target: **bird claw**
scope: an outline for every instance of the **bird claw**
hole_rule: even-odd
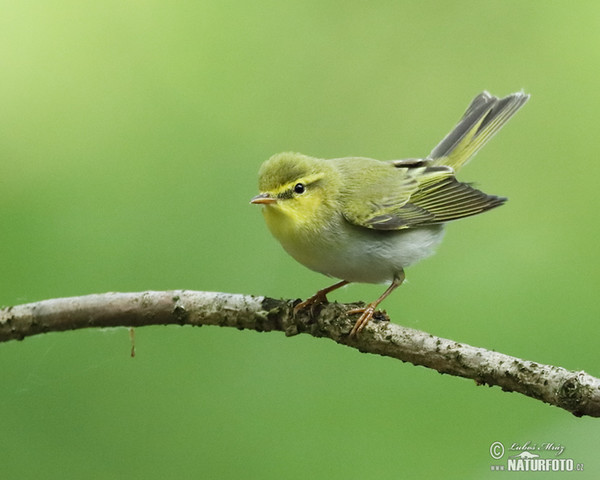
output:
[[[365,307],[352,309],[347,312],[349,314],[354,314],[361,313],[361,315],[350,332],[350,336],[354,336],[360,332],[369,322],[373,317],[376,310],[376,305],[370,304]]]
[[[308,298],[295,306],[294,305],[293,314],[296,315],[301,311],[309,307],[310,307],[310,312],[311,316],[314,316],[314,311],[315,307],[328,302],[326,295],[322,291],[318,291],[316,294]]]
[[[362,331],[367,324],[373,319],[380,320],[379,318],[374,318],[382,315],[383,319],[390,321],[385,312],[380,311],[376,310],[378,304],[370,304],[365,307],[355,308],[347,311],[346,314],[362,314],[356,322],[350,333],[350,336],[354,336]]]

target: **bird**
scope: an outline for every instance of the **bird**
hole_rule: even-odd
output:
[[[309,269],[340,280],[295,306],[294,313],[327,302],[327,294],[350,283],[389,284],[381,296],[364,307],[349,310],[347,314],[360,314],[349,335],[358,335],[373,317],[380,303],[405,281],[405,269],[434,253],[444,234],[444,225],[449,222],[488,211],[505,203],[506,197],[487,194],[456,178],[456,174],[509,120],[529,100],[529,94],[518,92],[499,98],[485,91],[474,98],[457,124],[426,157],[384,161],[363,157],[351,157],[324,159],[293,152],[284,152],[272,156],[260,166],[258,177],[259,194],[253,197],[250,202],[261,206],[268,229],[289,255]]]

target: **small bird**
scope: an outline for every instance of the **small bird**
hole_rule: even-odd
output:
[[[381,296],[363,308],[349,310],[349,314],[361,314],[349,335],[357,335],[372,318],[378,305],[405,280],[404,269],[431,255],[442,240],[445,222],[481,213],[503,204],[507,198],[487,194],[457,180],[455,175],[527,101],[530,96],[521,92],[498,98],[485,91],[474,98],[457,125],[425,158],[384,161],[361,157],[321,159],[290,152],[276,154],[262,164],[259,171],[259,194],[251,199],[251,203],[264,206],[263,213],[269,230],[291,256],[306,267],[341,281],[318,292],[295,307],[295,312],[327,301],[327,294],[351,282],[390,284]]]

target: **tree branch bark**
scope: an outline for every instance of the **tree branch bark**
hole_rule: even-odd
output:
[[[600,380],[582,371],[571,371],[563,368],[524,360],[500,353],[460,343],[385,321],[372,322],[356,337],[348,336],[356,319],[344,312],[357,305],[327,304],[318,308],[313,315],[308,311],[293,315],[294,301],[234,294],[178,290],[174,291],[127,293],[109,293],[48,300],[0,309],[0,342],[28,337],[41,333],[99,327],[134,327],[171,324],[196,326],[207,325],[225,326],[260,331],[282,331],[288,336],[304,333],[317,337],[324,337],[366,353],[378,354],[434,369],[439,372],[472,379],[480,385],[500,386],[504,391],[520,393],[567,410],[577,416],[600,416]]]

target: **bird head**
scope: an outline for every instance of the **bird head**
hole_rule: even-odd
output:
[[[327,161],[295,153],[286,152],[275,155],[263,163],[259,171],[259,194],[251,199],[251,203],[265,206],[264,212],[268,222],[270,218],[277,222],[292,222],[299,225],[313,221],[318,217],[328,193],[326,189],[331,185],[331,167],[327,166]]]

